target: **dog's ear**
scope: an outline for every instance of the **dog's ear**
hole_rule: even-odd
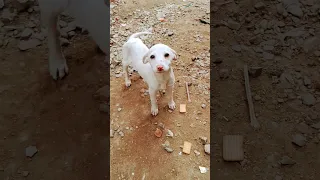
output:
[[[174,51],[171,47],[170,49],[174,55],[174,56],[173,60],[177,60],[178,55],[177,55],[176,51]]]
[[[142,60],[144,64],[148,63],[149,61],[149,56],[150,52],[149,51],[144,55]]]

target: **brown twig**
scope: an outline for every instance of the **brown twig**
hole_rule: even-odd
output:
[[[186,82],[186,89],[187,93],[188,101],[191,102],[190,95],[188,87],[188,82]]]
[[[260,125],[256,118],[254,110],[254,106],[253,104],[251,91],[250,86],[249,80],[248,67],[247,65],[244,65],[244,73],[245,85],[246,93],[249,109],[251,125],[252,126],[256,129],[259,129],[260,127]]]

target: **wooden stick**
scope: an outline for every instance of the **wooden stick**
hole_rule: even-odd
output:
[[[188,82],[186,82],[186,89],[187,93],[188,101],[191,102],[190,95],[188,87]]]
[[[251,91],[249,81],[248,66],[246,65],[244,65],[244,73],[245,85],[246,93],[249,109],[251,125],[252,126],[256,129],[259,129],[260,127],[260,125],[256,118],[254,110],[254,106],[253,104]]]

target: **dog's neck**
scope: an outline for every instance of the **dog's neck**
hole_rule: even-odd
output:
[[[170,67],[168,71],[161,73],[154,73],[157,81],[159,85],[159,89],[166,89],[166,86],[168,82],[170,77],[171,67]]]

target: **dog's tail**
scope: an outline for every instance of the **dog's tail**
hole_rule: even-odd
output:
[[[142,35],[148,35],[149,33],[149,35],[153,33],[149,32],[145,31],[146,32],[140,32],[132,34],[129,38],[129,40],[135,38],[136,38]]]

